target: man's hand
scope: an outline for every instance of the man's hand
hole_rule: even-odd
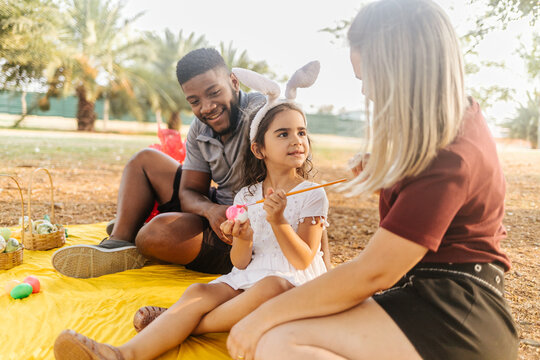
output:
[[[222,232],[220,227],[223,222],[226,221],[226,216],[225,214],[228,207],[227,205],[214,204],[209,208],[205,214],[206,219],[207,218],[212,229],[220,238],[223,241],[228,244],[232,244],[232,238],[227,238]]]
[[[285,191],[281,189],[274,191],[271,187],[267,191],[266,198],[263,204],[263,208],[267,214],[266,218],[269,223],[274,224],[279,224],[285,222],[283,215],[283,213],[287,204],[287,200]]]

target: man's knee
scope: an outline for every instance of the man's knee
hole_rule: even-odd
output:
[[[152,164],[155,159],[163,155],[160,151],[150,148],[146,148],[139,151],[132,156],[128,161],[126,167],[137,167],[144,168],[146,164]]]
[[[145,224],[138,232],[135,239],[135,243],[140,253],[146,256],[151,256],[153,252],[152,249],[155,249],[161,245],[165,238],[169,238],[163,235],[167,233],[168,222],[164,216],[159,216],[159,215],[151,219],[150,223]]]

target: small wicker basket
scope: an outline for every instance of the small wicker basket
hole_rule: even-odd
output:
[[[7,270],[19,265],[23,263],[23,250],[24,244],[21,248],[15,251],[7,253],[0,253],[0,270]],[[20,196],[21,200],[21,205],[22,219],[24,219],[24,202],[21,188],[16,178],[10,175],[4,174],[0,174],[0,176],[11,178],[16,184],[19,191]],[[22,238],[25,238],[22,229],[21,234]]]
[[[65,243],[65,228],[61,225],[57,225],[57,231],[47,234],[39,234],[33,233],[29,221],[29,226],[22,231],[25,235],[22,240],[25,249],[32,250],[48,250],[63,246]],[[32,218],[31,202],[32,186],[33,177],[35,173],[41,170],[45,172],[48,176],[50,184],[50,190],[51,213],[50,215],[51,223],[55,224],[56,223],[54,207],[53,182],[49,171],[44,168],[37,168],[32,172],[28,189],[28,217],[31,221]]]

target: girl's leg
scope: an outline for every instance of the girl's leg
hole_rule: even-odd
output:
[[[152,359],[172,348],[180,344],[192,333],[193,329],[197,326],[204,315],[221,304],[240,294],[242,291],[232,289],[229,285],[222,283],[217,284],[194,284],[189,287],[175,304],[124,345],[119,347],[126,360],[135,358],[135,353],[137,359]]]
[[[294,287],[291,283],[282,278],[274,276],[269,276],[259,281],[252,287],[241,294],[220,305],[204,316],[192,334],[197,335],[212,332],[225,332],[230,330],[232,326],[263,303],[268,300]]]
[[[300,320],[281,325],[267,332],[258,343],[255,358],[259,360],[276,359],[386,359],[421,360],[421,358],[407,338],[384,310],[371,298],[361,304],[341,313],[324,317]]]

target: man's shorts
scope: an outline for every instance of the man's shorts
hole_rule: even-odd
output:
[[[185,266],[188,269],[201,272],[215,274],[225,274],[231,271],[233,266],[230,259],[230,254],[231,246],[223,242],[219,237],[212,229],[207,219],[203,218],[204,229],[203,232],[203,239],[200,252],[194,260]],[[170,201],[157,207],[160,213],[175,212],[182,212],[179,197],[179,188],[182,171],[182,166],[180,165],[177,170],[174,181],[173,190],[173,194]],[[212,187],[209,190],[209,199],[217,203],[216,198],[216,188]]]
[[[420,263],[392,288],[372,297],[389,315],[411,342],[421,357],[426,360],[445,359],[506,360],[517,359],[519,341],[515,325],[508,307],[504,299],[503,271],[499,266],[489,263],[453,264],[424,264]]]

